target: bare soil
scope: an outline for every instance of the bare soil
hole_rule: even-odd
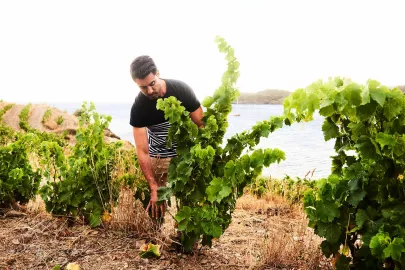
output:
[[[70,263],[76,263],[80,265],[80,269],[253,269],[316,269],[305,267],[299,267],[299,262],[285,262],[277,253],[281,251],[269,246],[269,242],[279,241],[275,246],[285,248],[289,242],[296,246],[293,241],[302,241],[302,235],[295,235],[294,227],[302,222],[302,211],[279,202],[258,200],[248,195],[239,200],[230,226],[220,239],[214,240],[212,248],[202,247],[195,249],[193,254],[180,254],[170,244],[168,235],[174,232],[173,221],[168,213],[162,231],[151,237],[140,234],[135,231],[127,232],[101,228],[93,229],[78,222],[69,227],[66,219],[52,217],[41,209],[37,209],[24,212],[11,211],[0,217],[0,269],[52,269],[56,265],[60,265],[62,270]],[[161,245],[161,258],[147,259],[141,259],[138,253],[140,246],[149,241],[153,241]],[[315,268],[322,269],[327,269],[328,263],[324,260]],[[275,237],[274,233],[282,235],[282,239]],[[310,232],[311,244],[315,235]],[[294,260],[295,253],[290,256]]]

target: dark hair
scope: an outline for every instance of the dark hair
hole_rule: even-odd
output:
[[[131,75],[133,80],[138,79],[143,79],[151,73],[151,72],[156,75],[157,72],[157,68],[153,60],[150,56],[144,55],[138,57],[131,63],[130,68]]]

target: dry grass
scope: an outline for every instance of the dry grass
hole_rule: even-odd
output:
[[[308,221],[301,205],[293,204],[289,203],[286,199],[280,196],[272,194],[266,194],[259,199],[254,196],[247,193],[237,201],[237,208],[248,210],[254,210],[258,214],[263,214],[267,216],[263,225],[265,229],[265,235],[260,250],[262,250],[258,264],[258,269],[331,269],[330,261],[323,256],[320,247],[322,239],[315,234],[311,228],[308,228]]]
[[[272,267],[292,269],[329,269],[330,265],[326,258],[322,254],[320,247],[322,239],[313,233],[313,230],[307,227],[307,220],[305,217],[293,220],[293,219],[286,220],[284,216],[275,216],[268,220],[266,225],[267,227],[266,238],[263,244],[263,252],[262,265],[268,267]]]
[[[134,199],[134,195],[133,191],[129,188],[123,186],[120,191],[117,207],[112,210],[111,220],[109,223],[110,228],[123,231],[130,232],[128,231],[136,232],[140,235],[145,235],[150,233],[152,229],[153,225],[150,218],[144,210],[142,203],[139,201]]]

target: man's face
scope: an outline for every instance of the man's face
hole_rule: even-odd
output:
[[[144,78],[145,79],[141,79],[135,78],[135,82],[139,87],[141,92],[150,99],[157,99],[162,96],[161,95],[161,90],[162,88],[161,81],[158,77],[158,72],[156,75],[151,72],[151,73]]]

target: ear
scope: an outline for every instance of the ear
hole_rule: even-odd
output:
[[[157,70],[156,75],[159,79],[160,77],[160,72],[158,71]]]

